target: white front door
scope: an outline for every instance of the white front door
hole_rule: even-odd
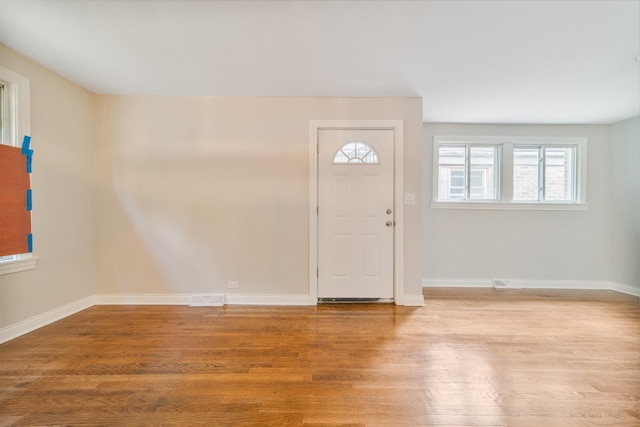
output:
[[[394,131],[389,129],[366,130],[352,129],[320,129],[318,138],[318,298],[369,298],[392,299],[394,294],[393,274],[394,258]]]

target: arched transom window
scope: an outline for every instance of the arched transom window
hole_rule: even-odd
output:
[[[333,164],[344,164],[348,163],[365,164],[380,164],[378,155],[374,149],[363,141],[351,141],[346,143],[338,150],[333,159]]]

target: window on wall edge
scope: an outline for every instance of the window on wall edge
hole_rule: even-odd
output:
[[[433,143],[433,208],[462,209],[547,210],[588,210],[586,184],[587,137],[506,137],[484,136],[435,136]]]
[[[28,79],[4,67],[0,67],[0,144],[15,147],[21,147],[23,139],[25,135],[31,136],[30,115],[30,83]],[[17,253],[0,256],[0,275],[14,273],[35,268],[37,259],[32,253]]]

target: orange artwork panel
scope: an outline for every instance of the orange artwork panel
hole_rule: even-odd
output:
[[[30,187],[30,178],[26,166],[26,158],[19,147],[0,145],[0,256],[20,254],[29,252],[28,236],[31,232],[31,212],[27,210],[27,191]]]

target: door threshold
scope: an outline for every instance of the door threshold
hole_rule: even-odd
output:
[[[318,298],[318,303],[392,303],[394,302],[392,298]]]

